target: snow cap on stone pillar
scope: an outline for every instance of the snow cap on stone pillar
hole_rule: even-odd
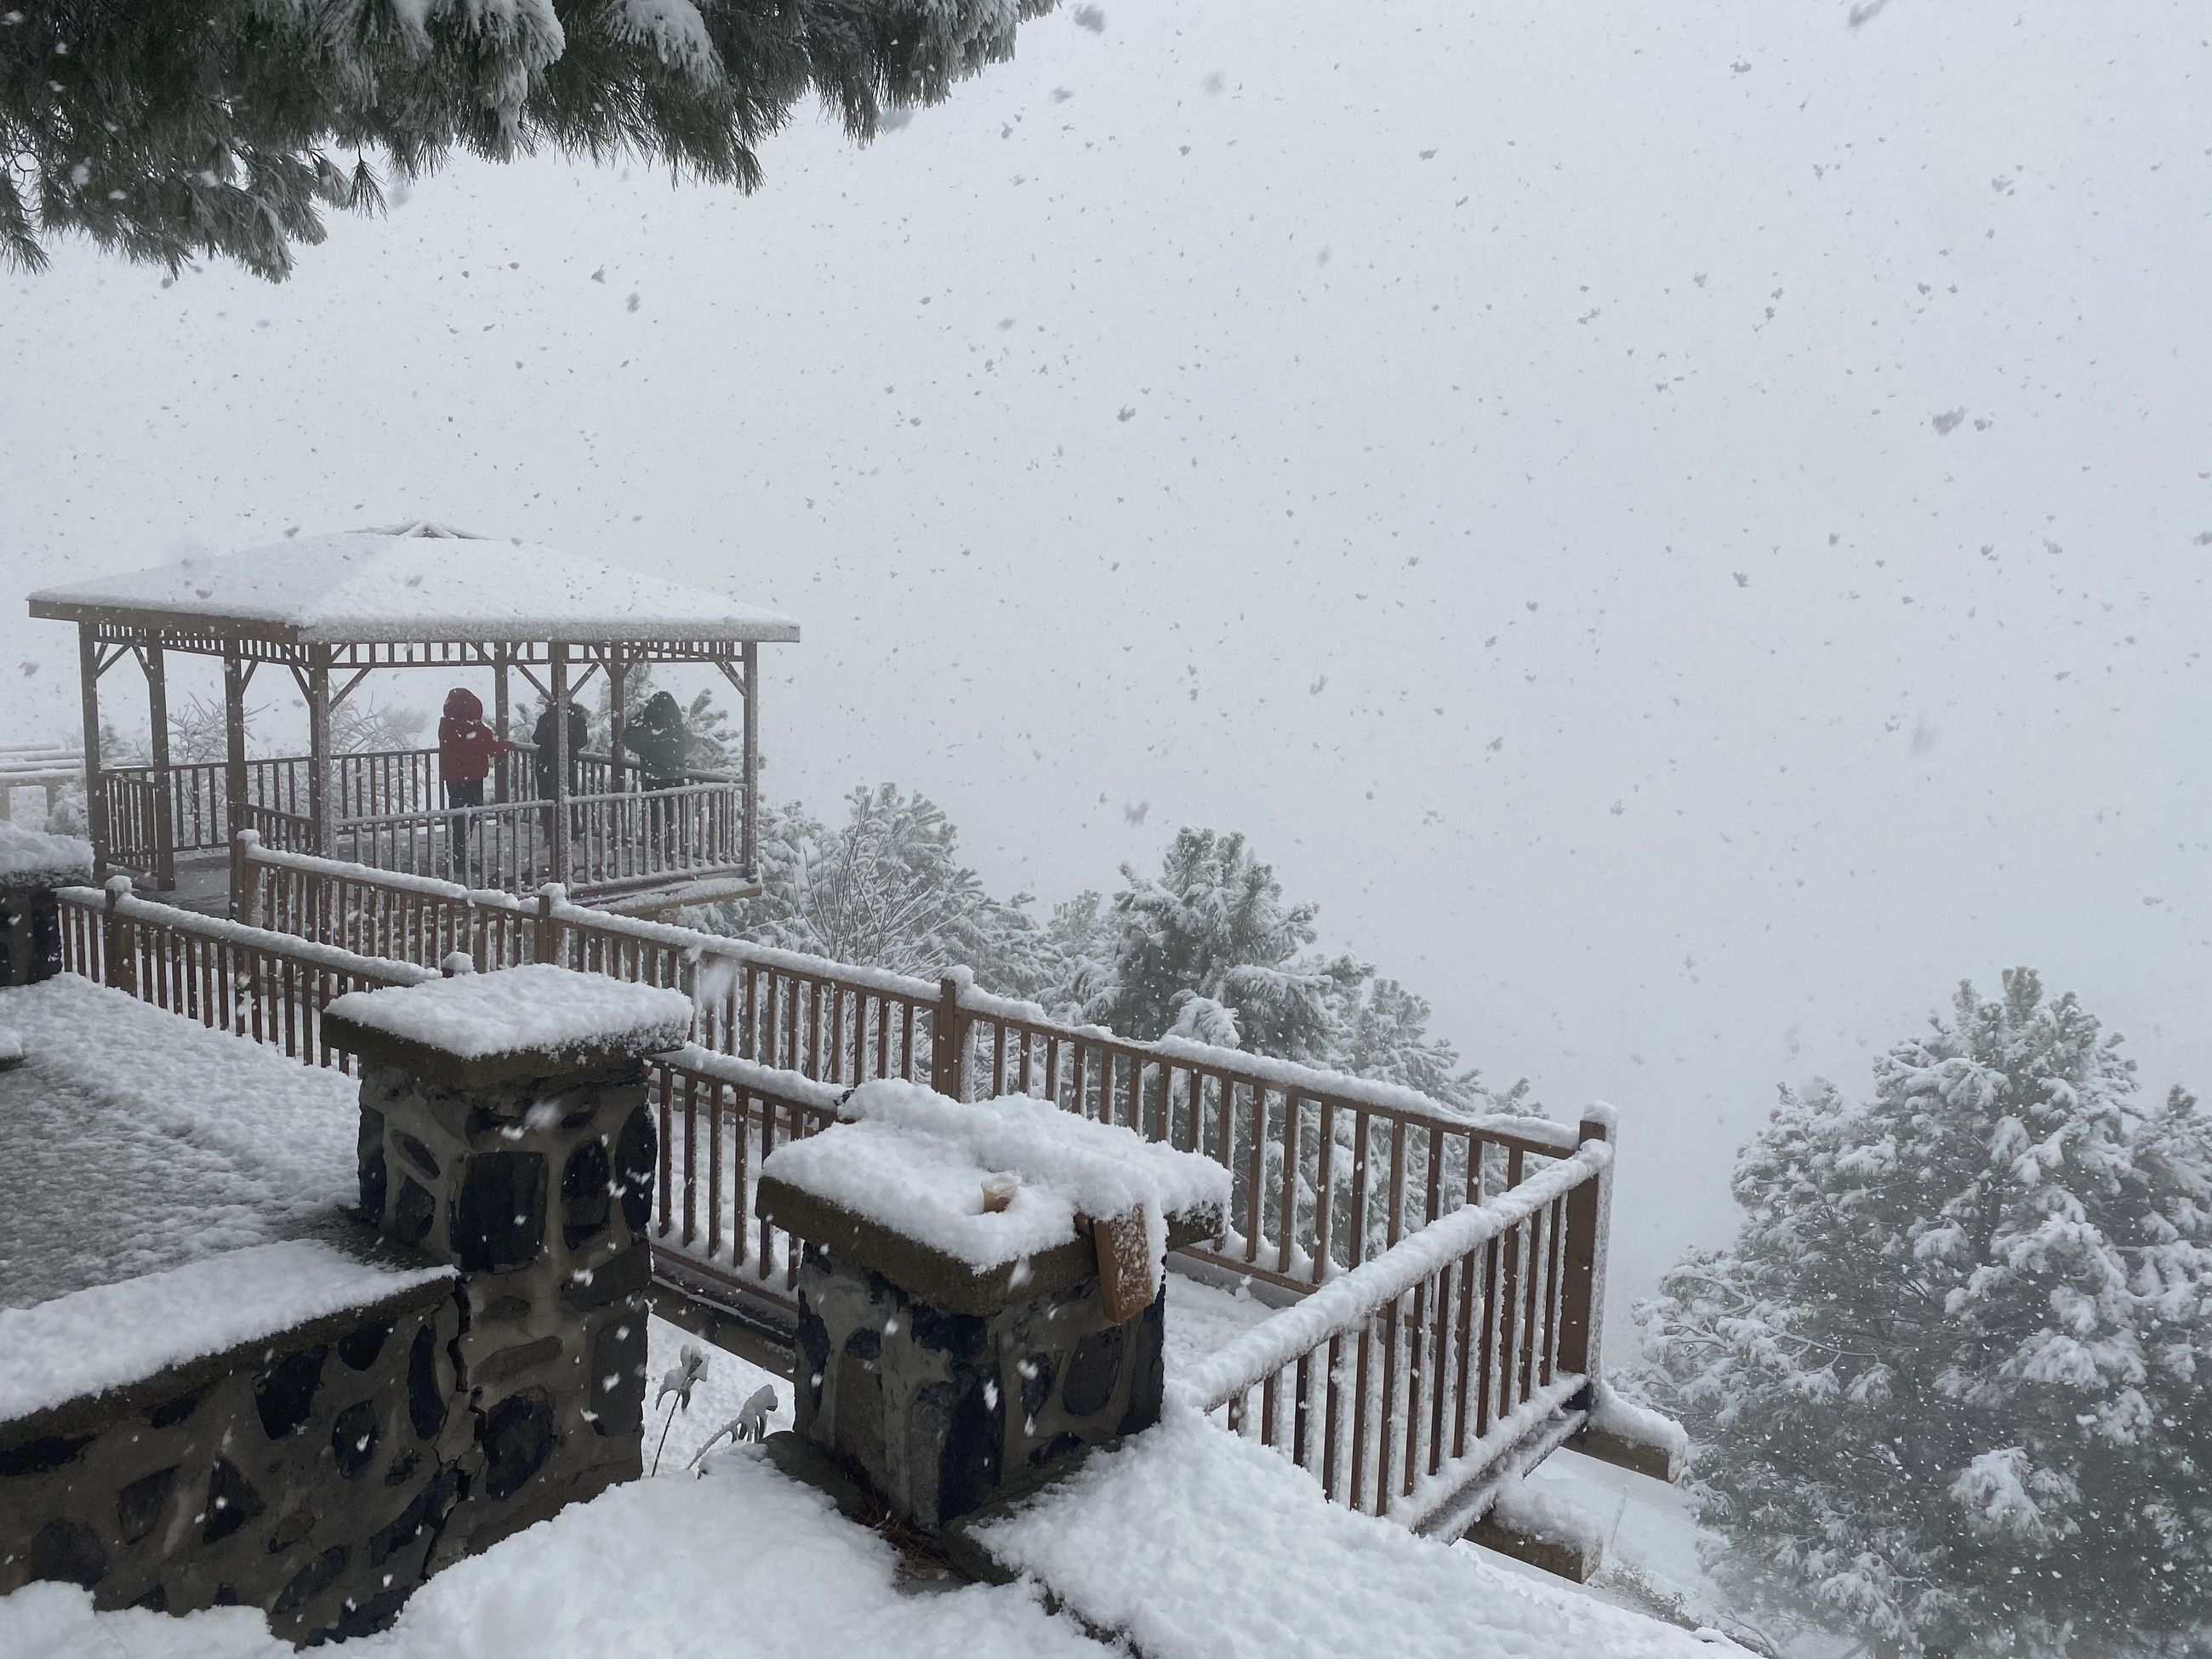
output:
[[[646,1057],[678,1047],[686,1040],[693,1014],[690,1000],[681,993],[547,964],[531,964],[341,995],[325,1009],[323,1031],[331,1047],[448,1087],[477,1088],[561,1077],[641,1072]]]

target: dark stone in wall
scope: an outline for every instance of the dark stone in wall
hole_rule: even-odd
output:
[[[407,1382],[410,1418],[417,1437],[426,1440],[434,1437],[445,1424],[448,1407],[446,1389],[440,1374],[435,1332],[427,1324],[419,1330],[411,1344]]]
[[[124,1486],[117,1500],[117,1531],[119,1540],[127,1546],[143,1540],[157,1523],[174,1487],[177,1468],[172,1465]]]
[[[1133,1434],[1158,1423],[1163,1411],[1164,1389],[1164,1295],[1157,1297],[1127,1328],[1133,1332],[1126,1407],[1116,1431],[1123,1437]]]
[[[265,1547],[269,1553],[276,1554],[289,1550],[311,1535],[322,1518],[316,1510],[305,1503],[299,1503],[270,1528]]]
[[[441,1166],[438,1159],[423,1142],[414,1136],[403,1133],[395,1133],[393,1139],[406,1158],[424,1174],[434,1179],[441,1175]]]
[[[1122,1335],[1121,1328],[1110,1326],[1084,1337],[1076,1346],[1066,1370],[1062,1392],[1063,1407],[1074,1416],[1088,1416],[1103,1408],[1109,1399],[1121,1356]]]
[[[602,1436],[641,1432],[644,1374],[647,1363],[647,1316],[644,1310],[623,1309],[609,1318],[594,1336],[592,1346],[592,1410],[595,1431]]]
[[[375,1363],[394,1328],[394,1321],[386,1320],[369,1322],[341,1338],[336,1346],[340,1359],[355,1372],[366,1370]]]
[[[278,1440],[296,1431],[311,1415],[328,1350],[319,1346],[283,1356],[254,1380],[255,1404],[268,1437]]]
[[[594,1311],[644,1291],[651,1282],[651,1254],[648,1248],[635,1244],[599,1267],[572,1271],[562,1285],[561,1299],[568,1308],[581,1312]]]
[[[70,1583],[90,1590],[106,1571],[109,1553],[89,1527],[72,1521],[58,1518],[47,1522],[33,1537],[27,1554],[32,1578]]]
[[[436,1202],[433,1194],[410,1176],[403,1176],[399,1194],[393,1206],[389,1233],[401,1243],[412,1246],[421,1244],[428,1235],[435,1216]]]
[[[814,1310],[805,1288],[800,1289],[797,1345],[800,1364],[797,1376],[798,1391],[817,1410],[821,1407],[830,1357],[830,1341],[824,1322]]]
[[[495,1500],[514,1496],[544,1464],[555,1444],[552,1403],[543,1391],[531,1390],[511,1396],[492,1409],[486,1419],[482,1439],[486,1456],[485,1493]]]
[[[384,1146],[385,1118],[382,1113],[364,1106],[357,1136],[357,1175],[362,1214],[373,1222],[380,1223],[384,1214],[387,1188],[387,1172]]]
[[[273,1617],[282,1618],[295,1612],[305,1601],[336,1583],[346,1565],[349,1551],[340,1544],[324,1551],[297,1573],[281,1591],[269,1609]]]
[[[921,1347],[942,1351],[957,1360],[972,1360],[982,1354],[988,1339],[990,1322],[978,1316],[944,1313],[928,1304],[901,1297],[906,1303],[914,1344]]]
[[[219,1456],[212,1464],[208,1486],[202,1536],[204,1543],[212,1544],[231,1536],[262,1514],[266,1507],[264,1499],[234,1463]]]
[[[586,1141],[571,1153],[564,1167],[562,1182],[564,1243],[572,1250],[605,1231],[610,1222],[611,1170],[605,1146],[597,1139]]]
[[[447,1468],[424,1486],[391,1522],[371,1534],[367,1544],[368,1560],[372,1567],[383,1567],[398,1550],[411,1543],[447,1510],[459,1490],[460,1478],[457,1470]]]
[[[479,1388],[526,1375],[557,1359],[562,1351],[560,1337],[550,1335],[496,1351],[478,1359],[471,1366],[471,1381]]]
[[[973,1377],[953,1401],[944,1437],[939,1481],[939,1509],[940,1516],[955,1516],[972,1512],[987,1500],[998,1485],[1001,1448],[1004,1441],[1003,1397],[989,1378]]]
[[[198,1409],[205,1396],[205,1390],[195,1389],[181,1393],[148,1409],[145,1415],[149,1425],[157,1429],[167,1428],[184,1421]]]
[[[475,1152],[468,1159],[450,1224],[450,1244],[454,1261],[464,1272],[494,1271],[522,1267],[535,1259],[544,1245],[547,1182],[544,1157],[533,1152]]]
[[[642,1236],[650,1220],[657,1139],[650,1110],[641,1104],[631,1114],[620,1132],[616,1148],[616,1172],[622,1189],[621,1207],[631,1232]]]
[[[379,1412],[374,1401],[362,1401],[339,1413],[332,1429],[331,1443],[338,1473],[348,1479],[358,1476],[372,1462],[378,1437]]]
[[[92,1437],[45,1436],[0,1452],[0,1478],[43,1474],[64,1468],[76,1460],[91,1442]]]
[[[1056,1368],[1053,1357],[1042,1352],[1024,1357],[1017,1368],[1021,1379],[1020,1397],[1021,1408],[1026,1417],[1034,1418],[1051,1396]]]

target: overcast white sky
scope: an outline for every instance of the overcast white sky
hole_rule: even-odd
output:
[[[217,267],[175,282],[63,245],[46,275],[0,279],[0,726],[12,735],[72,729],[72,637],[21,612],[33,586],[280,536],[426,516],[591,553],[794,611],[806,642],[768,649],[767,787],[823,808],[851,784],[892,779],[943,801],[991,882],[1056,898],[1156,858],[1178,824],[1243,829],[1344,945],[1431,997],[1441,1028],[1498,1082],[1525,1073],[1558,1111],[1604,1096],[1625,1114],[1616,1291],[1640,1292],[1683,1246],[1729,1235],[1728,1160],[1785,1081],[1824,1071],[1862,1090],[1869,1057],[1972,977],[2032,962],[2130,1036],[2150,1088],[2211,1084],[2212,343],[2201,300],[2212,253],[2203,13],[2166,0],[2070,9],[1894,0],[1856,28],[1840,3],[1592,4],[1104,0],[1103,33],[1063,12],[1025,28],[1018,57],[861,152],[811,118],[769,147],[757,198],[556,162],[453,168],[375,222],[343,222],[280,288]]]

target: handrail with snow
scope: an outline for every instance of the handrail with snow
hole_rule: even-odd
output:
[[[1178,1376],[1172,1386],[1177,1395],[1203,1412],[1217,1409],[1254,1388],[1301,1355],[1355,1330],[1384,1307],[1459,1257],[1463,1258],[1610,1166],[1613,1152],[1609,1143],[1594,1141],[1506,1192],[1453,1212],[1252,1327]]]

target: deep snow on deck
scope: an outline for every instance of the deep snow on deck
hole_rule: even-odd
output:
[[[173,1267],[234,1249],[324,1233],[342,1226],[341,1208],[356,1200],[356,1084],[338,1072],[305,1066],[250,1039],[215,1031],[72,975],[0,993],[0,1025],[18,1034],[27,1054],[22,1066],[0,1073],[0,1307],[27,1307],[75,1291]]]

